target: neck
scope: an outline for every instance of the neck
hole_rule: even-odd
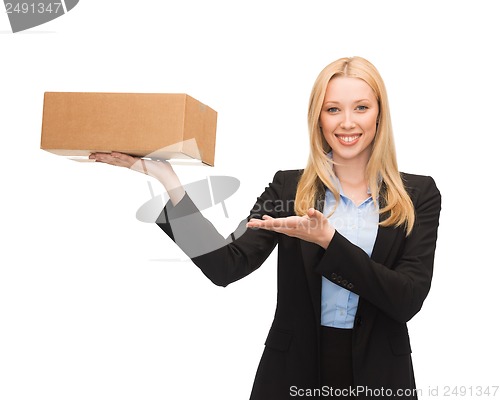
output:
[[[366,162],[359,162],[355,163],[352,163],[340,165],[334,165],[334,171],[340,182],[355,186],[362,185],[366,186]]]

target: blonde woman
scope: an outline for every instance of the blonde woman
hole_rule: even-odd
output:
[[[419,311],[430,289],[441,202],[440,194],[432,178],[398,172],[387,96],[383,81],[375,67],[362,57],[341,58],[326,67],[319,75],[313,87],[309,108],[310,157],[305,170],[278,171],[271,184],[257,200],[249,216],[228,239],[224,239],[201,214],[185,192],[169,164],[142,160],[119,153],[90,155],[97,161],[123,166],[147,173],[161,181],[171,197],[157,223],[192,259],[208,278],[218,285],[225,286],[251,273],[263,263],[274,248],[278,246],[278,289],[276,314],[265,343],[265,349],[257,371],[251,396],[252,400],[278,400],[296,397],[335,397],[366,398],[393,397],[415,399],[417,395],[406,323]]]

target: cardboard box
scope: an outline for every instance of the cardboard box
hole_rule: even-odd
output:
[[[209,107],[185,94],[109,93],[46,92],[44,96],[41,149],[63,156],[87,156],[93,152],[107,152],[116,151],[136,156],[165,159],[180,158],[191,158],[198,159],[213,167],[214,161],[217,113]]]

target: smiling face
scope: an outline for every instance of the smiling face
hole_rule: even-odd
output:
[[[361,79],[341,76],[331,79],[327,87],[319,119],[319,123],[326,141],[332,149],[334,161],[339,164],[348,165],[361,164],[366,167],[371,153],[371,145],[376,134],[379,109],[378,102],[373,91],[369,85]]]

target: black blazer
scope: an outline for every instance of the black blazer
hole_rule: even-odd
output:
[[[363,251],[337,232],[326,250],[315,244],[265,230],[246,229],[245,224],[249,218],[266,214],[276,217],[294,215],[293,206],[300,170],[277,172],[272,183],[257,200],[248,219],[242,222],[234,233],[226,239],[220,235],[209,221],[204,218],[187,195],[174,207],[168,203],[157,221],[158,225],[178,244],[211,281],[217,285],[225,286],[249,274],[262,264],[278,244],[278,291],[276,313],[265,344],[265,349],[257,371],[251,396],[251,400],[288,400],[298,389],[311,390],[320,388],[319,353],[320,310],[321,302],[321,275],[360,296],[353,332],[352,354],[354,383],[378,399],[381,395],[374,390],[383,388],[383,393],[395,395],[397,390],[408,390],[404,395],[397,398],[416,399],[416,393],[410,393],[415,387],[410,345],[406,323],[419,311],[430,289],[441,202],[440,194],[432,178],[402,173],[403,181],[415,207],[416,221],[412,233],[407,238],[403,228],[379,227],[371,258]],[[372,398],[360,392],[359,398]]]

